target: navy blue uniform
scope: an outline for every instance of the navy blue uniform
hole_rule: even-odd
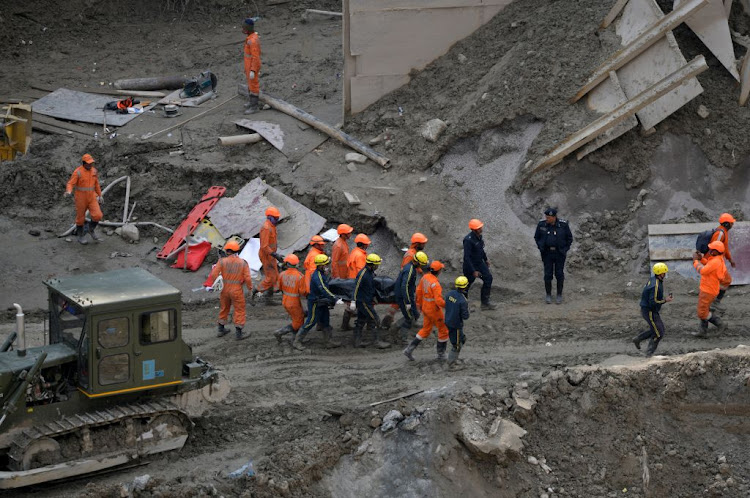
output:
[[[573,241],[573,236],[567,221],[558,218],[555,223],[550,225],[544,220],[539,221],[534,237],[542,258],[544,266],[544,279],[545,283],[551,282],[554,274],[559,288],[564,280],[564,266],[567,252],[568,252]]]
[[[320,268],[317,268],[312,275],[310,283],[310,291],[307,298],[308,314],[300,332],[304,335],[317,323],[324,329],[330,326],[330,320],[329,307],[335,304],[336,300],[336,296],[329,290],[327,285],[330,278],[322,272]]]
[[[357,274],[355,280],[354,299],[356,303],[357,315],[355,322],[355,328],[361,329],[369,323],[373,323],[375,327],[379,326],[380,322],[378,315],[373,306],[375,298],[374,270],[366,266]]]
[[[469,318],[469,309],[468,302],[464,294],[457,289],[453,289],[447,295],[445,300],[446,304],[445,309],[445,323],[449,331],[449,338],[454,350],[459,351],[466,340],[463,330],[463,321]]]
[[[484,248],[484,240],[472,230],[463,240],[463,247],[464,251],[463,258],[463,273],[469,281],[469,289],[477,277],[473,274],[478,271],[483,283],[480,294],[481,304],[489,304],[491,288],[493,278],[488,265],[488,260]]]
[[[666,302],[664,295],[665,291],[663,281],[653,274],[642,290],[640,305],[642,318],[648,323],[648,329],[639,334],[636,339],[638,342],[649,339],[649,344],[647,354],[652,355],[655,351],[659,343],[663,336],[665,328],[660,315],[661,306]]]
[[[413,322],[419,318],[419,312],[416,306],[415,293],[417,281],[420,275],[414,263],[410,262],[405,265],[400,272],[396,280],[394,288],[394,293],[396,301],[404,318],[403,328],[411,328]],[[407,307],[411,305],[411,310]]]

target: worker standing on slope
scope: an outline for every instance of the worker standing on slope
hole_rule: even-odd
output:
[[[710,308],[720,291],[720,282],[726,279],[727,270],[722,256],[725,250],[723,242],[714,241],[708,244],[709,253],[701,259],[702,254],[696,251],[693,257],[693,265],[700,275],[700,281],[697,311],[698,316],[701,321],[700,330],[692,335],[699,337],[705,337],[708,330],[708,324],[711,323],[721,330],[724,328],[720,319],[716,314],[711,312]]]
[[[293,254],[289,254],[284,259],[285,269],[279,276],[279,286],[283,295],[282,304],[292,320],[291,324],[284,327],[274,332],[274,335],[280,343],[284,334],[291,332],[293,338],[303,324],[305,318],[301,300],[302,297],[307,295],[304,275],[298,270],[299,258]]]
[[[732,268],[737,267],[734,261],[730,250],[729,239],[729,232],[736,221],[734,217],[728,213],[722,213],[719,218],[719,225],[715,230],[710,242],[718,241],[723,243],[725,249],[723,257],[729,262]],[[720,289],[719,293],[714,301],[713,306],[717,311],[723,311],[724,308],[721,302],[732,282],[731,274],[728,270],[725,277],[720,283]]]
[[[496,305],[490,302],[491,287],[493,278],[489,268],[490,264],[484,248],[485,244],[482,235],[484,223],[478,219],[473,219],[469,221],[470,232],[463,240],[463,271],[469,282],[469,289],[477,277],[481,278],[483,283],[480,294],[481,300],[481,309],[490,310],[496,309]]]
[[[401,336],[401,340],[404,344],[408,341],[407,336],[408,332],[416,322],[419,317],[419,310],[416,303],[416,286],[423,269],[429,262],[429,258],[424,252],[418,251],[412,256],[412,261],[406,264],[401,270],[394,284],[394,294],[396,302],[403,316],[403,321],[400,328]]]
[[[259,258],[262,264],[264,279],[258,286],[256,292],[263,293],[266,300],[266,304],[270,304],[271,299],[274,291],[278,291],[278,262],[281,258],[277,253],[277,231],[276,226],[278,223],[281,215],[279,210],[275,206],[270,206],[265,211],[266,219],[260,230],[259,236],[260,240]]]
[[[438,328],[437,356],[438,360],[444,360],[449,334],[444,318],[444,309],[446,304],[442,295],[442,288],[439,282],[438,278],[445,265],[436,260],[430,264],[430,271],[421,278],[416,290],[416,299],[417,305],[424,315],[423,327],[419,331],[415,338],[403,352],[409,360],[414,361],[412,353],[419,344],[431,334],[433,327]]]
[[[225,335],[230,331],[225,328],[231,307],[234,307],[233,320],[237,340],[247,339],[250,335],[242,333],[246,321],[245,298],[243,290],[243,284],[247,287],[248,291],[252,292],[252,282],[249,267],[246,261],[240,258],[237,254],[240,250],[238,242],[230,241],[224,247],[227,256],[219,260],[209,274],[208,281],[211,285],[221,274],[223,281],[223,286],[220,296],[220,308],[218,322],[218,338]]]
[[[460,352],[466,339],[463,329],[463,321],[469,318],[469,310],[467,297],[469,281],[465,276],[460,276],[454,281],[455,288],[449,292],[446,298],[445,315],[445,323],[448,328],[449,338],[452,348],[448,355],[448,364],[453,365],[459,358]]]
[[[428,240],[428,239],[423,233],[416,232],[411,237],[410,246],[405,253],[402,259],[401,266],[402,269],[408,264],[412,263],[415,254],[420,251],[423,251]],[[388,313],[384,318],[382,324],[382,329],[388,329],[391,325],[394,319],[396,312],[400,309],[396,303],[390,306]],[[421,268],[416,267],[417,272],[421,275]]]
[[[640,305],[642,318],[646,321],[648,328],[633,339],[634,346],[640,350],[640,343],[645,340],[649,339],[649,343],[646,356],[652,356],[655,352],[659,343],[663,337],[665,329],[663,322],[660,316],[660,310],[662,305],[673,300],[672,293],[665,297],[665,293],[664,280],[668,271],[668,266],[664,263],[656,263],[653,267],[653,274],[648,281],[642,291]]]
[[[261,66],[261,48],[258,34],[254,31],[254,20],[251,18],[246,18],[243,23],[243,33],[247,35],[244,45],[244,72],[247,82],[248,91],[249,91],[248,101],[245,105],[245,110],[244,114],[252,114],[258,111],[259,95],[260,91],[259,86],[259,74]]]
[[[557,218],[557,208],[549,207],[544,211],[545,219],[538,222],[534,237],[542,258],[544,268],[545,302],[550,305],[552,301],[551,291],[553,274],[556,280],[556,304],[562,304],[563,298],[564,274],[564,267],[567,253],[573,241],[573,237],[568,222],[562,219]]]
[[[81,165],[76,168],[67,183],[65,195],[69,196],[74,195],[76,210],[76,217],[75,221],[77,240],[81,245],[86,245],[85,235],[86,211],[90,212],[91,220],[88,224],[88,230],[93,240],[98,242],[102,239],[94,232],[103,215],[99,205],[103,200],[97,170],[94,166],[94,158],[89,154],[83,154]]]
[[[306,335],[314,325],[319,324],[322,329],[325,342],[325,347],[339,347],[341,344],[332,340],[332,330],[330,323],[329,307],[333,307],[336,301],[336,296],[329,290],[327,285],[329,280],[327,273],[327,266],[330,264],[331,258],[325,254],[319,254],[315,257],[314,262],[316,269],[313,273],[310,282],[310,291],[308,295],[308,315],[303,325],[294,338],[292,345],[295,349],[301,350],[305,349],[302,343]]]
[[[374,308],[376,294],[375,290],[374,275],[376,268],[383,262],[379,255],[373,253],[367,255],[365,267],[358,273],[355,279],[355,286],[353,296],[356,304],[357,316],[355,323],[354,334],[354,347],[364,347],[374,343],[380,349],[389,348],[390,344],[380,340],[380,332],[379,330],[380,320],[378,315]],[[362,342],[362,330],[368,323],[372,325],[374,337],[372,342]]]

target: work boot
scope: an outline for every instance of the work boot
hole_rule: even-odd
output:
[[[95,232],[95,230],[98,224],[98,222],[89,222],[88,230],[91,237],[94,241],[99,242],[101,241],[101,239]]]
[[[76,229],[77,240],[80,244],[85,245],[88,243],[85,239],[84,225],[80,225],[82,226],[77,226]]]
[[[641,350],[641,346],[640,345],[641,341],[638,335],[632,339],[633,344],[635,345],[636,349]]]
[[[649,342],[648,349],[647,347],[646,357],[650,357],[654,355],[658,345],[659,341],[654,338],[651,338]]]
[[[708,326],[708,320],[701,320],[700,329],[692,334],[694,337],[703,338],[707,336]]]
[[[246,339],[250,337],[250,333],[245,334],[243,333],[243,329],[240,327],[235,327],[235,337],[237,341]]]
[[[374,337],[374,342],[375,346],[379,349],[386,349],[391,347],[391,344],[382,340],[381,339],[381,335],[379,330],[378,329],[374,329],[373,333]]]
[[[381,323],[381,328],[384,330],[388,330],[392,324],[394,319],[393,315],[387,314],[383,319]]]
[[[709,323],[711,323],[717,327],[719,331],[721,331],[725,330],[726,326],[725,325],[721,320],[719,316],[715,314],[712,314],[710,318],[708,320]]]
[[[337,348],[343,345],[341,343],[332,339],[332,327],[324,327],[323,333],[324,341],[324,347],[328,349]]]
[[[488,301],[488,302],[481,303],[480,309],[483,310],[493,310],[497,309],[497,305]]]
[[[258,103],[260,98],[256,95],[250,94],[248,98],[248,102],[245,104],[245,108],[244,114],[248,115],[256,113],[259,111]]]
[[[713,302],[710,307],[712,311],[724,312],[726,308],[725,307],[721,302],[721,301],[726,293],[726,290],[720,290],[719,293]]]
[[[453,365],[458,359],[460,354],[460,351],[454,347],[452,347],[452,348],[448,353],[448,363],[449,365]]]
[[[288,325],[279,329],[274,332],[274,335],[279,343],[281,343],[284,335],[290,332],[294,333],[295,332],[292,326]]]
[[[362,347],[361,342],[362,336],[362,332],[361,328],[356,327],[354,328],[353,337],[353,346],[354,348],[358,348]]]
[[[445,354],[447,347],[448,342],[438,342],[436,347],[437,353],[437,360],[440,361],[444,361],[445,359]]]
[[[225,328],[226,327],[222,324],[218,324],[217,329],[217,337],[222,337],[230,332],[229,331],[229,330]]]
[[[265,305],[267,306],[274,305],[273,299],[273,295],[274,293],[273,289],[267,289],[263,294],[263,300]]]
[[[564,282],[558,280],[556,283],[557,291],[556,300],[556,304],[562,304],[563,300],[563,288]]]
[[[546,304],[550,304],[552,303],[552,299],[551,292],[552,284],[550,280],[549,282],[545,281],[544,283],[545,285],[545,289],[546,295],[545,300]]]
[[[300,351],[304,351],[306,349],[304,345],[302,344],[302,340],[305,336],[304,330],[300,329],[296,334],[291,344],[292,347]]]
[[[347,331],[352,330],[350,323],[352,315],[348,310],[344,310],[343,316],[342,317],[342,321],[341,330],[343,331]]]
[[[364,348],[372,345],[374,341],[373,338],[374,332],[371,325],[368,325],[366,329],[363,332],[362,336],[362,340],[359,346]]]
[[[411,343],[404,349],[403,353],[410,361],[414,361],[412,354],[416,348],[421,342],[420,338],[416,338],[411,341]]]

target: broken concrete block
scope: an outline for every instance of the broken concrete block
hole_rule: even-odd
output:
[[[353,152],[351,152],[346,154],[345,158],[346,162],[350,163],[354,162],[355,163],[363,164],[367,162],[368,158],[365,156],[361,154]]]
[[[355,163],[348,163],[347,166],[347,170],[350,172],[356,172],[357,170]]]
[[[429,121],[422,127],[421,131],[421,135],[427,140],[431,142],[436,142],[440,136],[445,130],[447,128],[447,124],[443,121],[437,118]]]
[[[348,192],[345,191],[344,194],[346,198],[350,205],[359,205],[361,202],[357,196]]]
[[[136,225],[130,224],[126,224],[119,228],[120,232],[120,236],[125,240],[129,242],[135,242],[139,241],[139,231]]]
[[[381,428],[381,432],[386,432],[395,428],[400,421],[404,419],[403,415],[400,411],[396,410],[390,410],[385,416],[382,423]]]
[[[708,118],[708,117],[710,113],[708,109],[703,105],[699,105],[697,112],[698,116],[704,119]]]
[[[523,449],[523,444],[521,440],[527,433],[524,429],[512,422],[499,417],[493,422],[489,434],[485,433],[478,421],[467,411],[461,417],[457,436],[467,447],[473,453],[479,456],[494,457],[499,463],[503,463],[510,456],[520,455]]]
[[[474,395],[478,396],[482,396],[487,393],[486,392],[481,386],[477,385],[473,386],[472,386],[470,390]]]
[[[400,423],[398,426],[401,430],[411,432],[415,431],[420,424],[420,419],[416,415],[412,414]]]

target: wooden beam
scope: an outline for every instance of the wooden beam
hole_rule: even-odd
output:
[[[372,403],[368,406],[372,407],[389,402],[395,401],[415,395],[424,392],[424,389],[421,389],[410,392],[391,398],[385,400]]]
[[[608,77],[609,72],[624,66],[659,40],[668,32],[683,22],[694,13],[708,4],[708,0],[686,0],[671,12],[656,22],[631,43],[621,49],[601,65],[588,79],[571,100],[571,104],[576,102]]]
[[[739,101],[739,106],[744,106],[747,102],[750,95],[750,48],[743,59],[741,68],[740,77],[741,87]]]
[[[662,248],[658,249],[649,249],[649,259],[653,261],[682,260],[690,260],[693,256],[694,249],[685,248],[679,249],[671,249]]]
[[[645,90],[638,95],[564,140],[537,162],[532,163],[521,171],[522,183],[526,182],[532,175],[559,162],[567,155],[595,138],[680,85],[685,81],[705,71],[708,67],[703,56],[699,55],[686,65]]]
[[[630,0],[617,0],[609,12],[605,17],[599,26],[599,30],[603,30],[607,28],[617,17],[628,2]]]

